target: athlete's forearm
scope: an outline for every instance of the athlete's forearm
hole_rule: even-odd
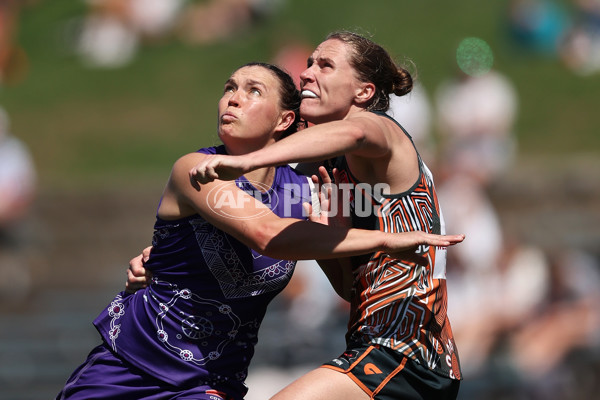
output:
[[[365,135],[362,129],[355,124],[345,121],[336,121],[313,126],[305,129],[260,150],[245,155],[251,170],[263,167],[281,165],[296,162],[310,162],[319,161],[338,156],[359,149],[365,139]]]
[[[308,221],[291,221],[287,218],[280,218],[274,223],[261,224],[246,222],[247,229],[243,229],[245,238],[252,237],[247,243],[241,238],[247,245],[270,257],[290,260],[313,259],[326,259],[346,257],[381,251],[394,257],[402,254],[407,257],[412,257],[414,251],[421,245],[429,246],[446,247],[462,242],[465,236],[461,234],[457,235],[440,235],[417,231],[398,233],[393,233],[353,228],[334,227]]]
[[[350,228],[333,227],[307,221],[295,221],[290,224],[288,219],[279,219],[280,223],[260,227],[256,229],[254,241],[254,245],[259,247],[258,251],[271,257],[294,260],[309,259],[327,259],[352,256],[383,250],[388,247],[389,234],[383,232]]]

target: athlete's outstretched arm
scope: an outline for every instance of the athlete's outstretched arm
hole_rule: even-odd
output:
[[[169,209],[174,210],[173,218],[180,217],[182,212],[191,215],[197,213],[213,225],[235,237],[246,245],[260,253],[274,258],[294,260],[313,259],[332,259],[381,251],[391,254],[408,251],[413,253],[419,245],[441,246],[450,246],[464,241],[464,235],[437,235],[418,231],[403,233],[391,233],[343,227],[328,226],[321,223],[280,217],[276,215],[263,204],[237,187],[234,182],[218,181],[202,185],[196,190],[190,185],[187,171],[205,155],[193,153],[179,159],[174,166],[159,211],[162,218],[169,219]],[[216,192],[232,194],[230,198],[239,199],[235,204],[225,202],[219,205],[211,194]],[[141,263],[141,257],[136,257],[131,261],[135,264]]]
[[[223,155],[212,155],[205,158],[190,170],[190,176],[192,182],[207,183],[216,179],[223,180],[232,180],[250,171],[263,167],[281,165],[296,162],[310,162],[319,161],[349,153],[370,157],[376,157],[387,152],[389,148],[386,137],[381,128],[381,122],[376,119],[380,117],[370,113],[362,113],[358,116],[353,116],[343,120],[325,123],[309,127],[285,138],[267,147],[244,155],[233,156]]]
[[[380,251],[390,254],[415,249],[420,245],[449,246],[461,242],[465,235],[436,235],[423,232],[391,233],[351,228],[327,226],[323,224],[289,218],[280,218],[259,201],[239,189],[234,182],[217,181],[202,185],[198,190],[190,185],[188,171],[204,156],[194,153],[180,159],[175,165],[163,199],[163,204],[168,196],[177,198],[180,204],[201,215],[211,224],[235,237],[242,242],[262,254],[275,258],[294,260],[309,259],[327,259],[357,255]],[[215,204],[216,200],[210,193],[215,190],[222,192],[231,191],[233,199],[244,198],[234,204]]]

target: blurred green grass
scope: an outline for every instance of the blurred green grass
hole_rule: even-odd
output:
[[[516,130],[521,158],[542,156],[557,159],[574,156],[600,157],[600,143],[598,110],[600,103],[600,76],[580,77],[565,69],[558,60],[521,53],[512,48],[505,29],[507,1],[458,0],[451,2],[436,0],[413,1],[403,0],[375,0],[371,2],[342,0],[289,0],[280,13],[229,41],[205,46],[189,46],[172,39],[142,47],[132,64],[117,70],[87,69],[68,48],[70,23],[85,12],[85,2],[69,0],[44,0],[24,9],[20,23],[19,42],[29,58],[29,69],[23,81],[0,88],[0,103],[11,115],[13,131],[29,145],[34,154],[43,184],[99,182],[139,179],[166,179],[171,164],[178,156],[217,141],[215,130],[216,106],[224,81],[235,67],[252,60],[269,61],[283,39],[297,36],[313,44],[318,44],[328,32],[338,29],[356,29],[373,34],[375,39],[400,59],[405,56],[414,61],[420,79],[431,96],[438,85],[455,72],[454,50],[463,37],[475,36],[486,40],[494,50],[495,68],[506,74],[515,84],[521,98]]]

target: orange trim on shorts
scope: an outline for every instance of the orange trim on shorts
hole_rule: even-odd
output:
[[[322,365],[319,367],[323,368],[327,368],[340,372],[347,373],[351,370],[367,356],[374,348],[378,348],[378,346],[369,346],[367,350],[358,357],[348,368],[349,369],[342,369],[342,368],[331,365]]]
[[[347,376],[348,376],[368,395],[369,395],[371,399],[373,398],[374,394],[369,388],[352,373],[348,371]]]
[[[376,346],[369,346],[367,350],[358,357],[353,364],[350,365],[349,370],[351,370],[367,356],[375,347]]]
[[[385,378],[382,382],[375,390],[372,395],[371,399],[375,399],[374,398],[386,385],[390,380],[402,370],[403,370],[408,359],[407,358],[403,358],[403,359],[399,366],[390,374]]]
[[[367,350],[358,357],[348,368],[349,369],[344,369],[330,365],[321,365],[320,368],[328,368],[341,373],[345,374],[355,383],[368,395],[372,398],[375,394],[359,379],[351,372],[357,364],[361,362],[372,350],[379,346],[369,346]],[[402,365],[404,365],[405,359]]]
[[[341,368],[328,365],[322,365],[318,368],[327,368],[346,375],[365,392],[367,395],[372,396],[373,394],[368,387],[367,387],[352,373],[348,370],[341,369]]]

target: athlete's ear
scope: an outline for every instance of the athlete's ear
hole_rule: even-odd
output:
[[[355,93],[355,99],[358,104],[363,104],[367,102],[374,96],[376,89],[374,84],[370,82],[361,82]]]
[[[287,130],[295,121],[295,113],[290,110],[281,113],[279,120],[275,128],[275,139],[277,140],[281,134]]]

